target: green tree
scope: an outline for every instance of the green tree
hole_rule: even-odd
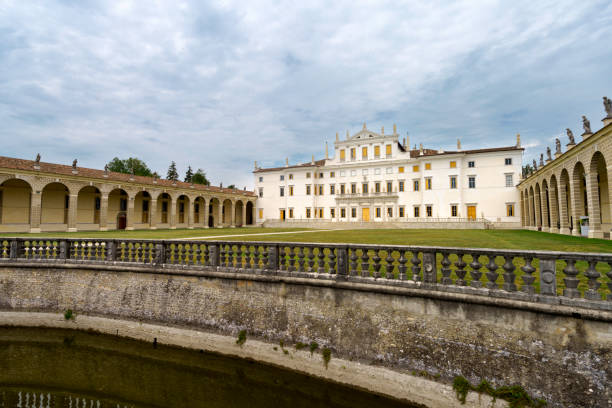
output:
[[[534,170],[530,164],[527,164],[522,167],[522,172],[523,178],[525,178],[534,171]]]
[[[193,175],[193,171],[190,165],[189,165],[185,175],[184,181],[189,183],[192,182]]]
[[[172,161],[168,169],[167,176],[167,180],[177,181],[179,177],[176,167],[176,163],[173,161]]]
[[[153,173],[146,164],[146,163],[139,159],[131,157],[127,159],[119,159],[117,156],[108,163],[108,167],[109,171],[117,172],[127,174],[134,174],[140,176],[145,176],[152,177]]]
[[[236,189],[235,185],[234,184],[232,184],[226,187],[229,189]]]
[[[191,181],[192,183],[197,184],[210,185],[210,181],[206,178],[206,174],[205,173],[202,169],[198,169],[193,175]]]

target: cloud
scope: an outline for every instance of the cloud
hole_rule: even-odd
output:
[[[173,159],[183,173],[189,163],[194,168],[203,168],[214,182],[252,186],[252,167],[255,160],[265,166],[279,165],[288,156],[293,163],[323,156],[325,140],[333,142],[336,132],[357,131],[365,120],[373,130],[396,123],[402,136],[409,132],[411,143],[450,150],[458,137],[466,149],[514,144],[516,133],[521,133],[527,161],[538,156],[553,135],[564,135],[566,126],[580,134],[580,115],[587,114],[595,128],[602,114],[601,96],[612,89],[610,70],[612,50],[606,46],[612,32],[612,6],[609,2],[531,1],[504,2],[442,1],[388,2],[317,2],[227,1],[206,3],[193,1],[127,2],[39,2],[6,1],[0,7],[0,137],[5,155],[33,158],[39,149],[46,160],[68,163],[76,156],[84,166],[100,167],[114,157],[138,156],[163,175]]]

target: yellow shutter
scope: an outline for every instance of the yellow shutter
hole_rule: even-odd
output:
[[[404,168],[405,167],[401,166],[398,168],[398,172],[400,173],[404,173]]]
[[[259,209],[259,218],[262,219],[263,217],[263,209]]]
[[[362,150],[362,156],[363,158],[367,158],[368,154],[368,149],[367,147],[363,147]]]
[[[356,157],[356,150],[355,148],[351,148],[350,151],[351,155],[351,159],[355,159]]]
[[[345,160],[345,151],[346,150],[342,149],[340,151],[340,158],[341,160]]]
[[[451,161],[450,164],[450,168],[456,168],[456,161]]]
[[[392,153],[392,145],[388,144],[390,145],[386,145],[386,155],[391,155]]]
[[[419,167],[418,165],[414,165],[413,168],[413,172],[417,172],[419,171]]]
[[[375,146],[374,148],[374,152],[375,156],[378,156],[376,157],[380,156],[380,146]]]
[[[426,163],[425,166],[425,170],[431,170],[431,163]]]

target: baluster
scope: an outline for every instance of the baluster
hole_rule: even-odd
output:
[[[295,265],[296,261],[295,256],[295,247],[291,246],[289,248],[289,272],[293,272],[296,271]]]
[[[269,254],[267,248],[264,246],[260,248],[262,249],[261,256],[262,264],[261,269],[266,269],[268,268]]]
[[[91,260],[92,254],[92,246],[91,242],[87,241],[84,241],[83,244],[83,258],[87,260]]]
[[[586,270],[585,275],[588,279],[588,288],[584,295],[585,298],[591,300],[601,300],[601,295],[597,292],[601,284],[598,280],[601,274],[596,270],[597,260],[590,260],[588,269]]]
[[[219,247],[219,266],[224,266],[226,265],[225,250],[225,244],[221,244],[217,247]]]
[[[373,275],[375,279],[376,279],[380,278],[381,260],[379,256],[379,252],[376,248],[376,250],[374,250],[374,255],[372,259],[374,262],[374,271]]]
[[[608,267],[610,267],[610,269],[606,274],[609,279],[607,285],[609,293],[607,294],[607,298],[605,298],[609,301],[612,301],[612,262],[607,262]]]
[[[513,262],[513,256],[507,255],[503,258],[505,258],[505,262],[502,267],[505,272],[503,275],[504,280],[503,289],[507,291],[512,292],[517,291],[517,287],[515,281],[516,275],[513,273],[516,268]]]
[[[412,276],[412,280],[417,283],[420,279],[421,266],[420,265],[421,261],[419,258],[419,252],[417,251],[413,251],[412,254],[411,262],[412,266],[411,268]]]
[[[533,284],[536,278],[532,275],[537,269],[531,264],[534,257],[528,256],[524,257],[525,263],[520,269],[524,272],[522,278],[523,284],[521,290],[523,292],[531,295],[535,293],[535,288]]]
[[[358,275],[357,266],[357,261],[358,257],[356,253],[358,251],[354,248],[353,248],[351,249],[350,250],[350,269],[349,274],[352,276],[356,276]]]
[[[286,252],[287,248],[284,246],[279,246],[279,250],[278,254],[279,260],[278,258],[279,266],[279,270],[284,271],[282,270],[287,270],[286,262]]]
[[[254,270],[257,268],[256,247],[248,245],[247,246],[247,258],[248,256],[247,263],[247,268]]]
[[[71,241],[70,244],[70,258],[73,259],[78,259],[78,241]]]
[[[454,264],[456,268],[455,273],[458,278],[455,284],[459,286],[466,286],[467,284],[465,280],[464,279],[466,275],[465,266],[467,265],[463,260],[464,254],[460,253],[456,255],[458,256],[458,261],[454,263]]]
[[[407,266],[406,267],[407,260],[405,256],[405,251],[401,250],[403,251],[400,251],[400,257],[398,260],[399,264],[398,269],[398,279],[401,280],[406,280],[406,276]]]
[[[579,281],[576,277],[579,272],[575,265],[575,260],[571,259],[566,261],[566,266],[563,270],[566,276],[564,279],[563,279],[566,287],[563,291],[563,296],[573,298],[580,297],[580,293],[577,288]]]
[[[188,259],[187,244],[185,243],[179,245],[180,255],[180,264],[183,265],[188,264]]]
[[[498,278],[498,273],[497,271],[499,267],[495,261],[495,255],[488,255],[489,262],[485,267],[490,271],[486,273],[487,280],[486,287],[490,289],[499,289],[499,288],[496,282]]]
[[[197,243],[193,243],[195,244],[192,244],[193,250],[193,264],[194,266],[198,266],[202,265],[202,258],[201,260],[202,253],[201,244]]]
[[[145,244],[141,243],[135,243],[134,246],[136,247],[135,250],[135,257],[136,257],[135,261],[140,263],[144,263],[144,261],[143,256],[144,258],[143,251],[144,253],[143,246]]]
[[[472,261],[470,264],[471,269],[470,275],[472,279],[471,286],[477,288],[482,287],[482,283],[480,280],[482,276],[482,272],[479,272],[483,265],[479,261],[480,254],[476,253],[477,254],[472,254]]]
[[[314,273],[314,257],[315,257],[314,253],[314,249],[313,247],[309,247],[308,260],[308,267],[309,265],[308,272],[312,273],[313,271]]]
[[[202,264],[208,266],[209,264],[209,256],[210,256],[208,244],[202,244],[201,253],[202,251]]]
[[[318,266],[317,273],[321,274],[325,273],[325,266],[324,257],[325,259],[324,247],[319,247],[317,256],[318,258]]]
[[[243,252],[242,245],[240,244],[236,244],[235,257],[235,268],[238,270],[243,268],[243,262],[242,258],[243,256]]]
[[[300,246],[298,249],[298,272],[305,272],[304,263],[305,265],[305,256],[303,247]]]
[[[442,267],[441,270],[442,276],[441,283],[445,285],[449,285],[453,283],[451,276],[452,271],[450,267],[452,263],[449,258],[449,253],[445,252],[442,253],[443,257],[443,258],[441,262]]]
[[[394,279],[393,268],[394,270],[394,263],[393,265],[394,260],[391,249],[387,249],[387,256],[385,259],[386,264],[385,271],[386,279]]]
[[[369,250],[364,248],[363,250],[362,248],[362,252],[361,261],[362,259],[361,266],[361,276],[364,277],[369,277],[370,275],[369,267],[370,267],[368,251]]]
[[[331,274],[337,273],[336,257],[335,250],[334,248],[329,248],[328,263],[328,272]]]

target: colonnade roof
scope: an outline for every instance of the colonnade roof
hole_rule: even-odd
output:
[[[0,169],[20,170],[30,172],[35,172],[73,177],[83,177],[92,179],[96,179],[102,182],[117,181],[128,183],[137,183],[160,187],[172,187],[200,191],[219,192],[247,196],[255,196],[254,192],[245,190],[231,189],[214,186],[209,186],[198,184],[192,184],[180,181],[175,181],[163,179],[155,179],[152,177],[140,176],[88,168],[82,167],[76,167],[76,169],[69,165],[43,162],[0,156]]]

